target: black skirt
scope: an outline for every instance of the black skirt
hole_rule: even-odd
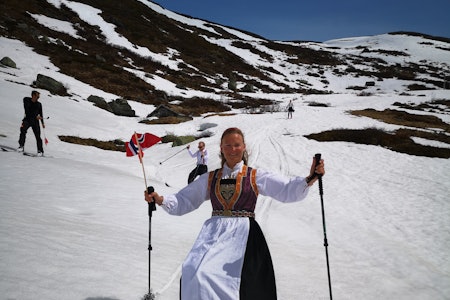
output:
[[[274,271],[271,257],[269,249],[262,231],[258,223],[252,218],[250,218],[250,229],[241,277],[240,294],[240,300],[252,300],[256,299],[261,300],[273,300],[277,299]]]

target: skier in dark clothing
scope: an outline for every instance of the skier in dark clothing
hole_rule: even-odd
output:
[[[294,109],[293,104],[291,99],[288,105],[288,119],[292,119],[292,115],[294,111]]]
[[[42,140],[40,136],[40,131],[39,120],[41,121],[43,129],[45,127],[42,109],[42,104],[38,100],[41,94],[37,91],[32,91],[31,98],[26,96],[23,100],[25,115],[22,121],[20,129],[19,147],[18,151],[23,153],[27,131],[31,127],[35,136],[37,144],[38,155],[42,156],[44,154]]]

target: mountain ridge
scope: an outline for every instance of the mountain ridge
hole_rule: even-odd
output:
[[[367,37],[368,43],[348,47],[344,42],[359,38],[338,39],[326,43],[310,42],[292,42],[271,41],[251,33],[168,11],[156,3],[142,0],[127,0],[119,2],[84,0],[76,2],[62,1],[36,1],[27,0],[19,2],[9,0],[0,5],[4,17],[0,23],[0,36],[17,39],[34,48],[36,52],[49,57],[53,64],[63,73],[95,87],[123,98],[156,105],[192,98],[186,91],[197,91],[203,93],[196,97],[216,100],[220,98],[239,99],[239,107],[254,107],[254,99],[264,99],[264,94],[276,93],[323,94],[347,92],[355,87],[341,85],[349,78],[360,78],[361,84],[357,88],[358,93],[367,88],[366,82],[377,83],[368,93],[384,92],[383,80],[398,79],[405,81],[405,90],[397,93],[420,89],[432,89],[445,87],[450,68],[448,61],[431,59],[431,52],[440,51],[442,57],[450,57],[450,39],[423,34],[403,32]],[[413,60],[407,49],[396,49],[403,43],[411,45],[415,43],[430,52],[430,57],[417,61]],[[155,82],[160,79],[171,83],[179,89],[178,95],[171,94]],[[388,39],[392,44],[392,49],[380,49],[376,47],[376,39]],[[70,34],[62,28],[67,25],[72,27],[75,32]],[[55,21],[63,22],[61,27],[49,25]],[[116,38],[112,40],[110,36],[111,31]]]

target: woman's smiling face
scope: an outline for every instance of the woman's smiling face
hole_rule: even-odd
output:
[[[221,151],[226,161],[228,167],[232,168],[243,159],[244,151],[245,153],[246,147],[242,135],[235,133],[230,133],[223,136],[221,143]]]

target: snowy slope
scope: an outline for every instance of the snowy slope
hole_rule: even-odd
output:
[[[364,128],[372,126],[388,129],[399,128],[370,119],[354,117],[345,112],[351,109],[389,108],[400,98],[393,91],[400,89],[401,81],[390,81],[392,88],[374,96],[360,97],[350,93],[323,96],[283,94],[263,95],[285,103],[294,98],[294,119],[288,120],[284,112],[258,115],[237,114],[232,116],[211,116],[176,125],[145,125],[137,122],[155,107],[130,102],[139,117],[131,118],[114,116],[86,101],[87,96],[94,94],[110,99],[115,97],[59,73],[46,57],[36,54],[20,42],[0,37],[0,53],[19,62],[18,69],[0,68],[0,144],[17,147],[20,122],[23,114],[22,97],[30,95],[32,82],[41,70],[66,83],[73,97],[52,96],[46,91],[40,90],[47,127],[44,133],[50,142],[45,149],[48,158],[32,158],[9,152],[0,152],[0,299],[139,299],[147,292],[148,261],[148,223],[147,206],[143,199],[145,185],[153,185],[161,194],[174,192],[184,185],[195,162],[184,151],[164,163],[158,164],[182,149],[165,144],[156,145],[146,151],[144,161],[148,183],[144,182],[141,166],[136,158],[127,158],[125,154],[61,142],[57,135],[74,135],[87,138],[128,140],[134,132],[149,132],[162,136],[168,133],[195,134],[203,123],[218,124],[209,129],[214,135],[204,140],[210,152],[210,170],[219,167],[219,138],[224,129],[236,125],[244,131],[252,166],[290,175],[307,175],[313,154],[320,152],[326,162],[327,173],[324,179],[324,196],[333,294],[336,299],[449,299],[450,265],[447,250],[450,246],[449,199],[450,183],[449,160],[405,155],[378,147],[339,142],[321,143],[306,139],[304,135],[334,128]],[[279,299],[327,299],[328,290],[319,190],[315,185],[305,201],[293,204],[282,204],[265,197],[259,199],[256,214],[266,236],[274,261]],[[152,288],[161,300],[178,300],[180,266],[204,221],[211,213],[208,202],[198,210],[183,217],[172,217],[159,208],[152,217]],[[438,98],[450,98],[449,90],[433,90],[402,97],[403,102],[417,103]],[[26,150],[35,151],[34,138],[30,130],[27,137]],[[310,101],[329,103],[325,108],[307,106]],[[450,115],[435,114],[449,124]],[[410,55],[424,55],[413,49]],[[355,83],[345,77],[346,86]],[[378,42],[383,49],[383,36]]]

